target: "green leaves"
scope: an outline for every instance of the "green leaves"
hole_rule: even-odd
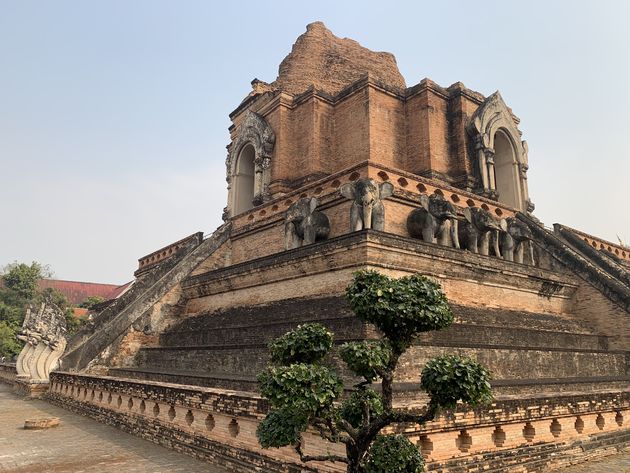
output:
[[[379,376],[379,372],[385,369],[391,357],[391,348],[386,342],[380,341],[364,341],[360,342],[351,342],[341,345],[340,350],[340,355],[343,360],[353,372],[360,376],[364,377],[366,381],[371,382]]]
[[[348,444],[349,463],[368,473],[420,473],[425,470],[422,455],[408,439],[401,435],[379,435],[372,441],[374,434],[390,424],[409,420],[409,415],[391,407],[393,375],[399,358],[420,332],[442,329],[452,324],[453,316],[439,283],[423,276],[415,275],[395,279],[370,270],[357,273],[345,292],[350,305],[358,318],[378,326],[385,339],[343,343],[339,350],[340,357],[354,373],[366,379],[340,405],[336,404],[343,391],[342,381],[335,372],[319,363],[332,349],[333,335],[320,324],[305,324],[270,343],[271,357],[276,366],[271,366],[259,376],[260,393],[271,402],[272,409],[257,429],[258,440],[263,448],[297,446],[303,432],[312,424],[324,438],[334,442],[344,441]],[[459,400],[474,405],[492,400],[489,381],[490,375],[481,365],[468,358],[446,355],[432,360],[422,371],[421,385],[431,396],[432,407],[453,408]],[[382,395],[365,386],[378,378],[382,378]],[[299,451],[301,460],[332,460],[329,456],[305,456]],[[411,416],[412,420],[424,422],[433,418],[436,409],[423,417]]]
[[[330,350],[332,346],[333,338],[333,334],[321,324],[313,323],[298,326],[296,329],[289,332],[273,341],[270,345],[271,356],[272,362],[287,365],[293,363],[315,363],[321,360]]]
[[[323,366],[299,363],[288,366],[271,367],[259,375],[258,379],[261,394],[269,400],[274,409],[289,408],[304,413],[309,416],[314,416],[330,409],[334,400],[339,397],[343,389],[342,381],[334,372]]]
[[[430,396],[432,402],[441,407],[449,409],[454,408],[459,400],[467,404],[474,406],[491,402],[492,396],[490,382],[491,377],[489,372],[480,364],[470,358],[453,355],[443,355],[432,360],[422,369],[421,380],[421,386]]]
[[[346,289],[346,295],[352,309],[359,318],[376,325],[391,342],[398,351],[404,351],[420,332],[443,329],[449,326],[454,319],[445,295],[438,283],[424,276],[413,275],[395,279],[371,270],[356,272],[352,283]]]
[[[282,408],[277,410],[271,411],[259,425],[257,429],[257,435],[260,445],[264,448],[278,448],[290,445],[295,445],[300,440],[301,434],[307,429],[308,423],[308,417],[303,413],[297,410],[289,408]]]
[[[364,466],[366,473],[422,473],[424,470],[424,463],[423,458],[418,448],[405,437],[401,435],[379,435],[374,441],[369,449],[367,459]]]
[[[383,413],[383,406],[381,396],[371,389],[360,389],[352,393],[348,398],[344,400],[339,409],[339,415],[345,420],[350,423],[353,427],[358,428],[368,423],[368,418],[371,419]]]

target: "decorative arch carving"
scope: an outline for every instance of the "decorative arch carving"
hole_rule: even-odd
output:
[[[254,182],[253,205],[259,205],[269,199],[268,187],[270,178],[270,170],[275,140],[275,134],[266,120],[260,115],[251,111],[247,111],[243,120],[239,126],[236,137],[228,147],[228,155],[226,159],[226,180],[228,184],[228,205],[224,210],[224,220],[234,215],[234,205],[237,189],[232,186],[237,172],[237,161],[242,151],[247,145],[251,145],[255,151],[254,164],[255,177]]]
[[[527,185],[528,151],[527,143],[520,139],[521,133],[518,129],[511,112],[498,91],[488,97],[479,107],[472,116],[468,125],[468,130],[473,140],[475,148],[476,158],[482,193],[496,199],[501,200],[501,196],[497,191],[497,184],[495,180],[495,140],[498,133],[506,137],[511,144],[514,152],[513,173],[513,183],[517,197],[512,205],[522,211],[532,212],[534,207],[529,198]]]

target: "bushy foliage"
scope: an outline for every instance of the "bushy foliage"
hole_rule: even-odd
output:
[[[370,382],[374,381],[379,376],[379,372],[385,369],[390,359],[391,353],[391,347],[385,341],[364,341],[360,342],[349,342],[340,346],[340,355],[342,359],[354,373]]]
[[[345,292],[354,313],[361,319],[377,326],[385,337],[381,340],[344,343],[338,353],[350,370],[366,380],[357,384],[349,397],[339,403],[344,384],[336,373],[320,363],[332,348],[332,335],[323,325],[305,324],[269,344],[274,365],[259,375],[260,392],[270,401],[272,409],[257,430],[259,442],[265,448],[293,445],[303,461],[325,461],[346,462],[348,473],[421,473],[424,467],[421,453],[406,437],[399,435],[378,435],[381,430],[392,423],[405,422],[423,423],[433,420],[439,408],[453,408],[459,400],[476,405],[491,399],[489,374],[482,366],[467,357],[443,356],[431,361],[422,372],[422,387],[431,395],[431,402],[424,412],[401,411],[393,407],[393,392],[394,374],[400,358],[420,332],[445,328],[453,322],[453,316],[445,296],[437,282],[419,275],[393,279],[373,271],[359,271]],[[304,454],[300,435],[311,425],[328,441],[346,443],[345,456],[329,453],[313,455]],[[367,386],[379,377],[382,391],[377,392]]]
[[[91,309],[95,306],[101,303],[105,300],[103,297],[99,296],[90,296],[78,305],[81,308]]]
[[[296,329],[289,332],[273,341],[270,345],[271,356],[272,362],[286,365],[294,363],[314,363],[319,361],[328,353],[332,346],[333,338],[332,333],[321,324],[313,323],[298,326]]]
[[[365,465],[365,473],[422,473],[424,470],[424,463],[423,458],[418,448],[405,437],[401,435],[379,435],[372,444],[368,452],[368,456]]]
[[[346,290],[346,295],[352,309],[358,317],[377,326],[390,341],[405,350],[420,332],[444,329],[453,322],[453,315],[439,284],[431,279],[417,274],[394,279],[372,270],[356,272],[355,277]]]
[[[301,433],[307,429],[308,423],[308,417],[302,412],[287,407],[271,411],[259,425],[257,429],[257,435],[260,445],[264,448],[278,448],[290,445],[295,445],[300,439]]]
[[[342,403],[339,409],[339,414],[341,418],[347,421],[355,428],[365,425],[370,420],[383,413],[383,406],[381,396],[371,389],[360,389],[355,391],[346,399]],[[366,410],[369,418],[366,418]]]
[[[425,390],[436,405],[447,409],[455,407],[458,401],[474,406],[490,402],[492,398],[490,379],[490,373],[480,364],[470,358],[453,355],[443,355],[428,362],[422,371],[421,378],[421,388]]]
[[[301,363],[297,363],[289,366],[271,367],[260,374],[258,378],[261,394],[269,400],[272,407],[276,409],[289,408],[313,416],[330,409],[334,400],[338,398],[344,388],[342,382],[335,372],[324,366]]]
[[[17,340],[16,335],[17,332],[14,327],[10,326],[7,322],[2,321],[0,324],[0,357],[5,357],[10,358],[19,353],[22,347],[21,343]]]
[[[45,274],[49,274],[49,270],[37,262],[33,262],[29,265],[15,262],[6,266],[2,277],[5,287],[15,292],[21,297],[25,299],[32,299],[37,292],[37,286],[38,282]]]

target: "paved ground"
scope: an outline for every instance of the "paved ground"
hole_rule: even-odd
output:
[[[615,455],[601,461],[595,462],[590,462],[580,465],[559,470],[557,470],[557,473],[630,473],[630,453],[620,453],[622,454]]]
[[[92,420],[38,400],[25,401],[12,394],[10,386],[0,381],[0,472],[5,473],[167,473],[227,473],[223,469],[161,447]],[[47,430],[36,431],[22,429],[26,418],[52,416],[61,418],[61,425]]]

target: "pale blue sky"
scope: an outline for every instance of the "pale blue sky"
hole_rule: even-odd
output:
[[[530,149],[529,189],[539,218],[549,225],[559,221],[616,242],[616,234],[630,242],[630,139],[630,1],[548,1],[340,2],[254,1],[228,2],[192,1],[0,1],[0,207],[3,223],[0,228],[0,263],[36,260],[50,265],[58,278],[118,283],[130,280],[140,256],[198,230],[210,232],[218,226],[226,198],[224,175],[225,147],[228,143],[229,114],[249,92],[251,79],[275,80],[278,65],[307,24],[320,19],[339,37],[349,37],[374,50],[393,52],[409,87],[427,76],[445,87],[456,81],[487,95],[498,89],[521,120],[521,129]]]

